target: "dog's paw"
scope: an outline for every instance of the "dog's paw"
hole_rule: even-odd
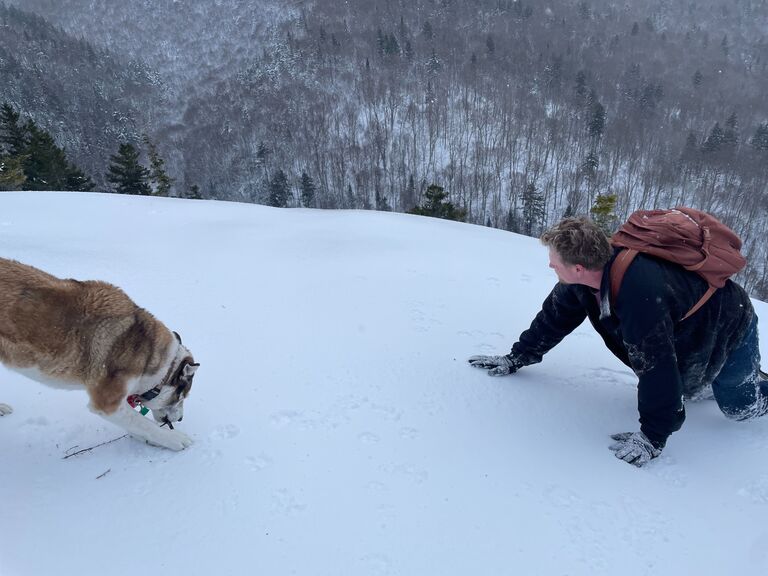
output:
[[[190,446],[193,442],[189,436],[178,430],[164,430],[162,436],[156,438],[146,439],[148,443],[176,451],[180,451]]]
[[[6,404],[2,403],[0,403],[0,416],[4,416],[13,412],[13,411],[12,407]]]

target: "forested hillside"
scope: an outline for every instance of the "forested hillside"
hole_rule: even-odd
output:
[[[168,168],[180,189],[198,185],[203,196],[287,205],[408,210],[422,204],[430,184],[440,185],[469,221],[534,234],[565,213],[584,213],[615,195],[615,216],[622,219],[632,208],[688,204],[715,212],[744,236],[751,266],[741,279],[755,295],[768,296],[766,238],[768,234],[768,46],[765,33],[768,5],[765,0],[704,0],[696,2],[588,0],[583,1],[465,0],[262,2],[223,0],[213,2],[50,0],[17,0],[17,4],[36,10],[65,29],[118,53],[150,63],[173,97],[165,114],[150,119],[148,131],[168,158]],[[130,91],[113,100],[144,108]]]
[[[38,126],[54,134],[57,142],[77,164],[89,174],[98,185],[103,185],[103,175],[108,157],[116,150],[118,141],[138,139],[148,126],[157,122],[156,112],[160,103],[160,81],[143,65],[118,58],[104,49],[65,33],[40,16],[0,3],[0,104],[6,103],[21,112],[23,119],[33,119]]]
[[[126,0],[121,2],[97,0],[6,0],[25,10],[30,10],[42,15],[75,36],[83,36],[92,42],[129,58],[146,62],[171,86],[196,86],[235,73],[251,59],[263,51],[268,33],[277,23],[296,18],[299,13],[297,8],[307,3],[274,0]]]

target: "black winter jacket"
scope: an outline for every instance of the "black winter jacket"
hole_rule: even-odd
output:
[[[512,348],[511,353],[523,366],[540,362],[545,354],[588,318],[609,349],[638,376],[638,410],[641,431],[658,447],[663,447],[669,435],[680,429],[685,418],[683,397],[714,381],[730,353],[743,339],[754,312],[748,296],[739,285],[729,280],[700,310],[684,321],[680,320],[707,290],[707,283],[698,275],[670,262],[641,254],[633,260],[624,277],[616,302],[610,303],[609,277],[613,259],[604,268],[600,293],[584,285],[558,283],[544,301],[542,309]]]

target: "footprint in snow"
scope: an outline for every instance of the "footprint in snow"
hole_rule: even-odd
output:
[[[375,404],[370,405],[370,411],[388,420],[393,421],[397,421],[401,420],[402,416],[402,411],[395,407],[389,405]]]
[[[768,476],[764,476],[752,481],[742,488],[738,490],[737,494],[742,497],[748,498],[753,502],[759,504],[768,504]]]
[[[379,554],[367,554],[361,558],[364,573],[374,576],[384,576],[392,573],[392,562],[388,556]]]
[[[239,435],[240,431],[239,427],[232,424],[217,426],[211,434],[211,438],[215,440],[222,440],[231,439]]]
[[[367,444],[371,444],[378,443],[381,439],[376,434],[368,432],[362,432],[357,437],[360,442]]]
[[[260,454],[256,456],[252,456],[248,457],[245,461],[251,471],[258,472],[262,471],[266,469],[272,465],[273,461],[268,455]]]
[[[486,343],[482,343],[477,346],[477,350],[482,353],[498,353],[499,347],[500,346],[492,344]]]
[[[273,413],[270,417],[270,422],[275,426],[281,428],[289,426],[299,422],[303,419],[303,414],[300,412],[292,410],[285,410]]]
[[[24,425],[29,426],[46,426],[50,424],[47,418],[41,416],[41,417],[30,418],[24,421]]]
[[[281,489],[274,492],[272,496],[272,508],[273,512],[291,516],[299,514],[305,511],[307,507],[305,504],[297,500],[289,490]]]
[[[442,325],[442,321],[436,318],[428,316],[420,307],[421,303],[414,303],[420,306],[412,308],[410,312],[411,322],[413,329],[420,332],[426,332],[437,326]]]
[[[678,465],[676,459],[668,455],[662,454],[662,456],[655,461],[653,466],[648,466],[649,473],[655,476],[670,486],[676,488],[685,488],[689,482],[689,477]]]
[[[549,484],[543,489],[542,494],[547,501],[557,508],[571,508],[578,505],[581,501],[581,497],[574,491],[569,488],[556,484]]]

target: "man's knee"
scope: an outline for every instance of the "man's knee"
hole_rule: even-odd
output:
[[[750,405],[737,407],[720,405],[720,408],[724,415],[731,420],[743,422],[755,419],[764,416],[768,411],[768,398],[760,396]]]

